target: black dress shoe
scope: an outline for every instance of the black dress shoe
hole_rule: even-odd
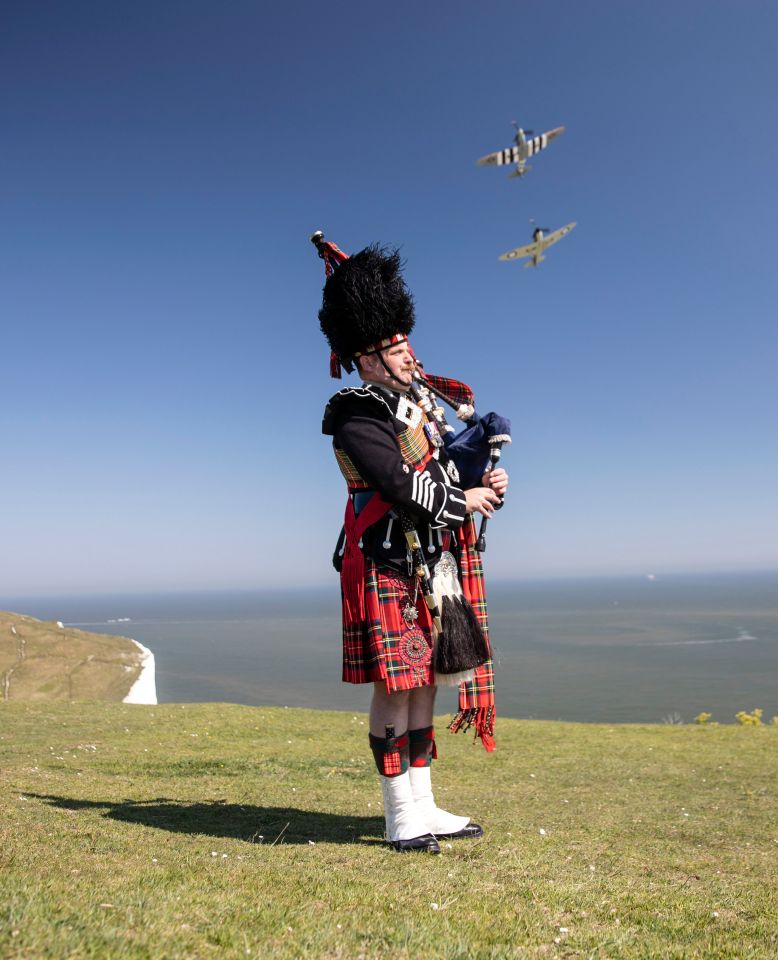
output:
[[[470,822],[461,830],[451,833],[441,833],[435,834],[438,840],[471,839],[482,837],[484,833],[483,829],[480,825]]]
[[[440,847],[435,836],[431,834],[426,834],[418,837],[406,840],[402,840],[388,841],[390,847],[396,851],[401,852],[410,852],[417,851],[426,852],[434,854],[440,854]]]

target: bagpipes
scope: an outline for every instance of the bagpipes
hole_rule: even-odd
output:
[[[409,391],[418,405],[422,407],[430,422],[436,424],[438,437],[433,430],[427,430],[428,437],[435,446],[443,445],[457,468],[462,489],[481,486],[484,473],[495,468],[500,461],[502,445],[511,443],[511,421],[492,411],[480,417],[475,411],[473,391],[468,385],[454,379],[428,374],[417,360],[417,368]],[[338,265],[350,257],[335,244],[324,239],[323,231],[316,231],[310,238],[324,264],[326,277],[330,277]],[[453,409],[465,426],[459,433],[446,421],[445,412],[439,404],[433,402],[434,398],[441,400]],[[354,368],[348,359],[332,355],[330,369],[333,376],[340,377],[339,367],[343,365],[350,374]],[[482,517],[477,544],[480,553],[486,550],[485,532],[488,518]],[[502,497],[494,509],[499,509],[503,503]]]
[[[501,458],[502,445],[512,442],[510,420],[492,411],[481,417],[476,413],[473,404],[474,396],[470,387],[458,381],[424,373],[421,364],[417,364],[417,370],[409,392],[431,420],[437,424],[440,437],[447,453],[457,468],[462,489],[480,486],[485,472],[495,469]],[[433,396],[438,398],[454,409],[457,417],[465,423],[465,428],[458,433],[446,420],[443,408],[432,403]],[[488,518],[483,516],[476,547],[481,554],[486,548],[485,532]],[[502,497],[494,509],[500,509],[505,501]]]
[[[459,473],[459,485],[463,490],[482,485],[483,473],[494,468],[499,461],[503,444],[511,442],[510,421],[492,411],[481,418],[475,411],[473,391],[468,385],[453,379],[427,374],[419,361],[408,393],[426,414],[425,433],[434,447],[443,447]],[[398,510],[408,549],[413,559],[413,567],[431,617],[437,639],[435,665],[438,681],[454,685],[472,679],[473,671],[489,659],[490,653],[473,608],[464,596],[456,563],[450,555],[447,562],[442,556],[436,565],[434,578],[430,576],[413,519],[407,512]],[[318,230],[310,238],[325,266],[328,280],[349,257]],[[352,357],[337,355],[333,349],[330,364],[331,376],[340,377],[341,366],[352,373]],[[442,401],[454,409],[465,428],[458,432],[446,420],[444,411],[438,401]],[[485,551],[485,531],[488,518],[483,516],[475,549]]]

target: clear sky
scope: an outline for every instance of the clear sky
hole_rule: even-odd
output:
[[[487,568],[497,578],[778,567],[776,416],[776,117],[778,6],[765,0],[474,2],[260,2],[7,0],[0,7],[0,325],[2,330],[0,594],[336,584],[328,562],[344,508],[344,486],[320,427],[323,404],[335,388],[317,318],[324,273],[307,236],[318,227],[350,253],[375,240],[401,246],[419,317],[413,343],[428,370],[471,382],[481,410],[495,409],[513,419],[514,443],[503,458],[513,477],[508,504],[491,526]],[[475,158],[511,143],[512,119],[537,132],[567,126],[523,180],[507,180],[505,168],[476,168]],[[552,229],[574,219],[579,225],[535,271],[496,258],[530,239],[531,218]]]

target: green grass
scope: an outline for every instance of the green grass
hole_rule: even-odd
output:
[[[446,844],[440,857],[395,854],[383,845],[380,792],[368,748],[364,715],[218,705],[131,706],[119,703],[7,703],[0,705],[0,902],[0,956],[7,958],[180,958],[237,957],[408,958],[770,958],[778,957],[778,806],[775,799],[778,727],[607,726],[498,720],[498,750],[490,756],[464,736],[440,733],[435,778],[440,805],[473,815],[487,830],[483,840]]]
[[[141,655],[138,647],[128,638],[92,633],[72,628],[59,628],[55,622],[41,621],[28,616],[0,611],[0,701],[19,700],[71,700],[90,699],[123,700],[140,674]]]

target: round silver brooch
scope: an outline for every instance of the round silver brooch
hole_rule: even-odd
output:
[[[401,660],[410,667],[423,667],[431,662],[431,649],[423,632],[415,627],[404,632],[399,641],[398,652]]]

